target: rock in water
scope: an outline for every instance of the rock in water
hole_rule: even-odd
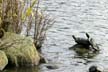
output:
[[[0,50],[0,70],[3,70],[8,63],[8,60],[6,55],[5,52],[4,52]]]
[[[36,49],[33,43],[33,42],[32,38],[23,36],[8,32],[6,32],[4,36],[1,40],[1,45],[0,49],[4,51],[6,54],[8,58],[10,64],[14,65],[19,66],[23,65],[28,66],[38,65],[40,58],[40,57],[37,50]]]

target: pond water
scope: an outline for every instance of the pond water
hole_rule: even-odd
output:
[[[40,69],[39,72],[87,72],[88,68],[92,65],[96,65],[103,69],[107,72],[108,68],[108,1],[106,0],[43,0],[41,4],[43,9],[46,9],[46,13],[47,12],[54,17],[56,21],[52,28],[48,31],[47,36],[45,43],[42,48],[42,52],[44,56],[47,60],[48,58],[48,64],[52,64],[56,65],[57,67],[57,69],[50,69],[46,68],[46,66],[47,64],[44,64],[40,65]],[[72,35],[81,36],[81,37],[85,37],[85,32],[87,32],[91,35],[90,36],[94,38],[97,43],[98,45],[99,43],[100,51],[98,55],[97,53],[94,57],[90,58],[77,56],[75,51],[73,50],[69,50],[69,47],[73,46],[75,43],[73,39],[72,40]],[[25,68],[27,69],[22,68],[21,70],[17,69],[10,69],[7,71],[6,72],[35,72],[38,70],[34,70],[37,68],[30,69],[32,68]]]
[[[58,68],[58,69],[51,70],[44,67],[46,66],[42,65],[41,71],[44,72],[87,72],[88,68],[92,65],[96,65],[100,68],[105,70],[107,72],[108,68],[108,1],[106,0],[46,0],[42,2],[42,5],[46,7],[48,13],[54,17],[56,21],[53,27],[48,31],[47,35],[47,39],[44,46],[43,45],[42,51],[44,55],[49,61],[49,63],[56,64]],[[91,58],[79,57],[78,58],[74,50],[69,50],[69,47],[73,46],[75,43],[73,39],[72,40],[72,35],[81,36],[81,37],[85,37],[85,32],[87,32],[89,33],[91,37],[93,37],[99,46],[100,48],[100,53]]]

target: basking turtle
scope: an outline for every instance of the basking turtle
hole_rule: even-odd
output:
[[[92,66],[89,68],[89,72],[102,72],[96,67],[98,66]]]
[[[75,37],[73,34],[72,36],[76,43],[80,45],[82,45],[89,48],[91,45],[91,47],[94,51],[98,51],[99,49],[98,45],[92,40],[94,39],[89,37],[91,36],[87,33],[86,32],[87,39],[85,38]]]
[[[73,34],[72,36],[76,43],[82,45],[87,46],[91,45],[90,40],[89,42],[90,39],[88,38],[90,38],[89,34],[86,33],[87,39],[78,37],[75,37]]]

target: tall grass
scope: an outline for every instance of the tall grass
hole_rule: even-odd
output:
[[[54,20],[49,16],[45,14],[40,10],[39,5],[40,1],[38,0],[0,0],[0,28],[2,28],[7,32],[13,32],[17,34],[21,34],[22,33],[26,36],[30,36],[31,34],[34,40],[34,43],[37,48],[40,48],[41,47],[46,36],[46,33],[49,28],[54,24]]]

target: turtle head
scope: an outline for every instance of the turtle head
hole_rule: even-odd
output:
[[[93,41],[95,40],[91,38],[89,41],[91,45],[94,50],[95,51],[99,51],[99,46]]]

